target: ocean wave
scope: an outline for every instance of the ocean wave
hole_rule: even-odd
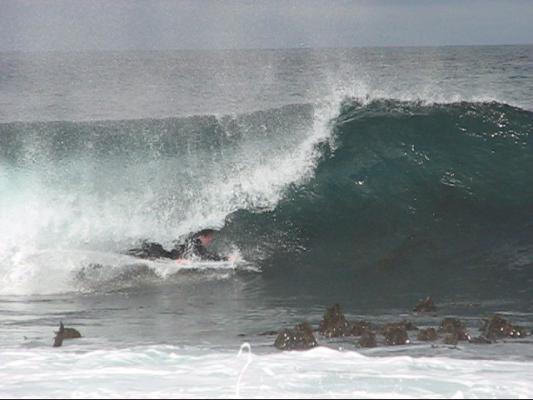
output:
[[[120,252],[146,237],[169,245],[179,237],[199,228],[223,226],[226,216],[242,208],[257,211],[275,208],[287,186],[308,179],[312,174],[319,155],[315,145],[332,136],[327,124],[334,109],[324,106],[298,105],[234,116],[203,116],[157,120],[113,121],[94,122],[12,123],[0,125],[0,162],[2,193],[0,200],[0,223],[4,228],[0,233],[0,276],[4,287],[10,287],[13,279],[19,279],[20,260],[31,259],[32,254],[42,251],[79,251]],[[39,283],[28,285],[39,291]]]
[[[236,116],[204,116],[150,120],[87,122],[8,123],[0,125],[0,181],[3,191],[0,201],[0,276],[5,286],[10,284],[21,261],[37,251],[82,251],[120,252],[140,239],[148,238],[168,244],[187,233],[206,226],[222,228],[220,247],[238,247],[246,260],[275,275],[277,270],[298,269],[316,274],[357,273],[364,269],[412,272],[422,281],[434,277],[434,271],[426,266],[438,264],[441,270],[484,267],[488,271],[509,265],[522,270],[533,263],[530,242],[533,186],[527,184],[533,171],[533,112],[497,102],[471,102],[441,103],[372,98],[348,97],[343,91],[318,104],[298,104]]]
[[[533,253],[530,245],[533,187],[527,183],[533,173],[533,113],[501,103],[469,103],[431,104],[384,99],[367,102],[356,99],[346,99],[332,125],[334,148],[326,142],[321,144],[321,157],[312,180],[291,188],[273,211],[260,214],[242,211],[233,214],[224,230],[250,259],[259,254],[262,262],[284,274],[288,266],[323,276],[355,274],[363,270],[388,271],[392,280],[404,275],[437,287],[439,274],[464,274],[473,269],[478,276],[498,276],[519,258],[517,270],[533,265]]]

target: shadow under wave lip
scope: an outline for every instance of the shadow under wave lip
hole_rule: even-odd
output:
[[[523,185],[533,174],[533,112],[497,102],[424,103],[386,99],[363,101],[345,98],[338,116],[331,121],[335,145],[319,144],[321,156],[310,181],[289,188],[274,210],[266,213],[237,212],[232,215],[223,231],[246,255],[261,254],[264,270],[281,281],[291,272],[313,291],[319,291],[321,285],[309,283],[313,279],[325,281],[323,290],[338,280],[353,281],[354,289],[361,279],[386,291],[436,290],[462,293],[486,291],[490,296],[510,289],[514,295],[522,292],[528,280],[522,279],[529,259],[533,260],[533,254],[524,242],[531,237],[532,185]],[[509,270],[520,264],[521,277]],[[338,286],[348,291],[348,283],[338,281]],[[382,284],[385,279],[390,285]]]

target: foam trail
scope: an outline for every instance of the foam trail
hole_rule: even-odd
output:
[[[248,343],[243,343],[241,346],[237,357],[240,358],[244,351],[245,350],[247,350],[247,358],[246,363],[240,373],[237,381],[235,394],[236,398],[240,398],[242,379],[249,367],[252,362],[252,354],[251,345]]]
[[[241,395],[253,398],[322,398],[326,397],[403,398],[493,398],[510,397],[529,398],[533,393],[532,362],[465,360],[445,358],[369,357],[353,352],[340,352],[324,348],[317,348],[311,351],[279,354],[257,355],[247,371],[247,385],[241,388]],[[242,370],[242,361],[232,353],[223,353],[181,349],[173,346],[140,347],[124,350],[99,350],[79,353],[76,346],[69,345],[58,351],[48,350],[3,350],[0,354],[3,362],[0,366],[1,397],[58,397],[91,398],[103,397],[148,398],[158,397],[229,398],[235,396],[235,382]]]

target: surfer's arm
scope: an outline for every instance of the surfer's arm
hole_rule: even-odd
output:
[[[169,258],[173,258],[172,252],[170,252],[164,249],[161,244],[153,242],[144,241],[141,247],[128,250],[126,254],[140,258],[146,259]]]
[[[177,246],[169,252],[170,258],[177,260],[177,261],[186,259],[185,258],[186,252],[186,247],[183,245],[179,245]]]

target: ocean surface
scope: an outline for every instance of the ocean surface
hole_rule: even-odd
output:
[[[490,345],[423,343],[362,349],[355,338],[328,340],[317,335],[321,347],[305,352],[280,352],[273,347],[275,332],[306,320],[317,327],[328,305],[340,303],[349,320],[364,319],[376,324],[409,319],[418,325],[438,327],[443,317],[457,316],[476,335],[482,319],[497,313],[532,332],[533,316],[533,46],[475,47],[46,53],[0,53],[0,397],[416,397],[533,397],[533,337],[500,340]],[[137,260],[123,253],[147,238],[169,247],[191,232],[204,228],[218,228],[215,250],[235,256],[238,262],[207,265]],[[60,321],[81,331],[83,338],[51,348]],[[437,314],[413,315],[414,305],[429,295],[438,305]]]

